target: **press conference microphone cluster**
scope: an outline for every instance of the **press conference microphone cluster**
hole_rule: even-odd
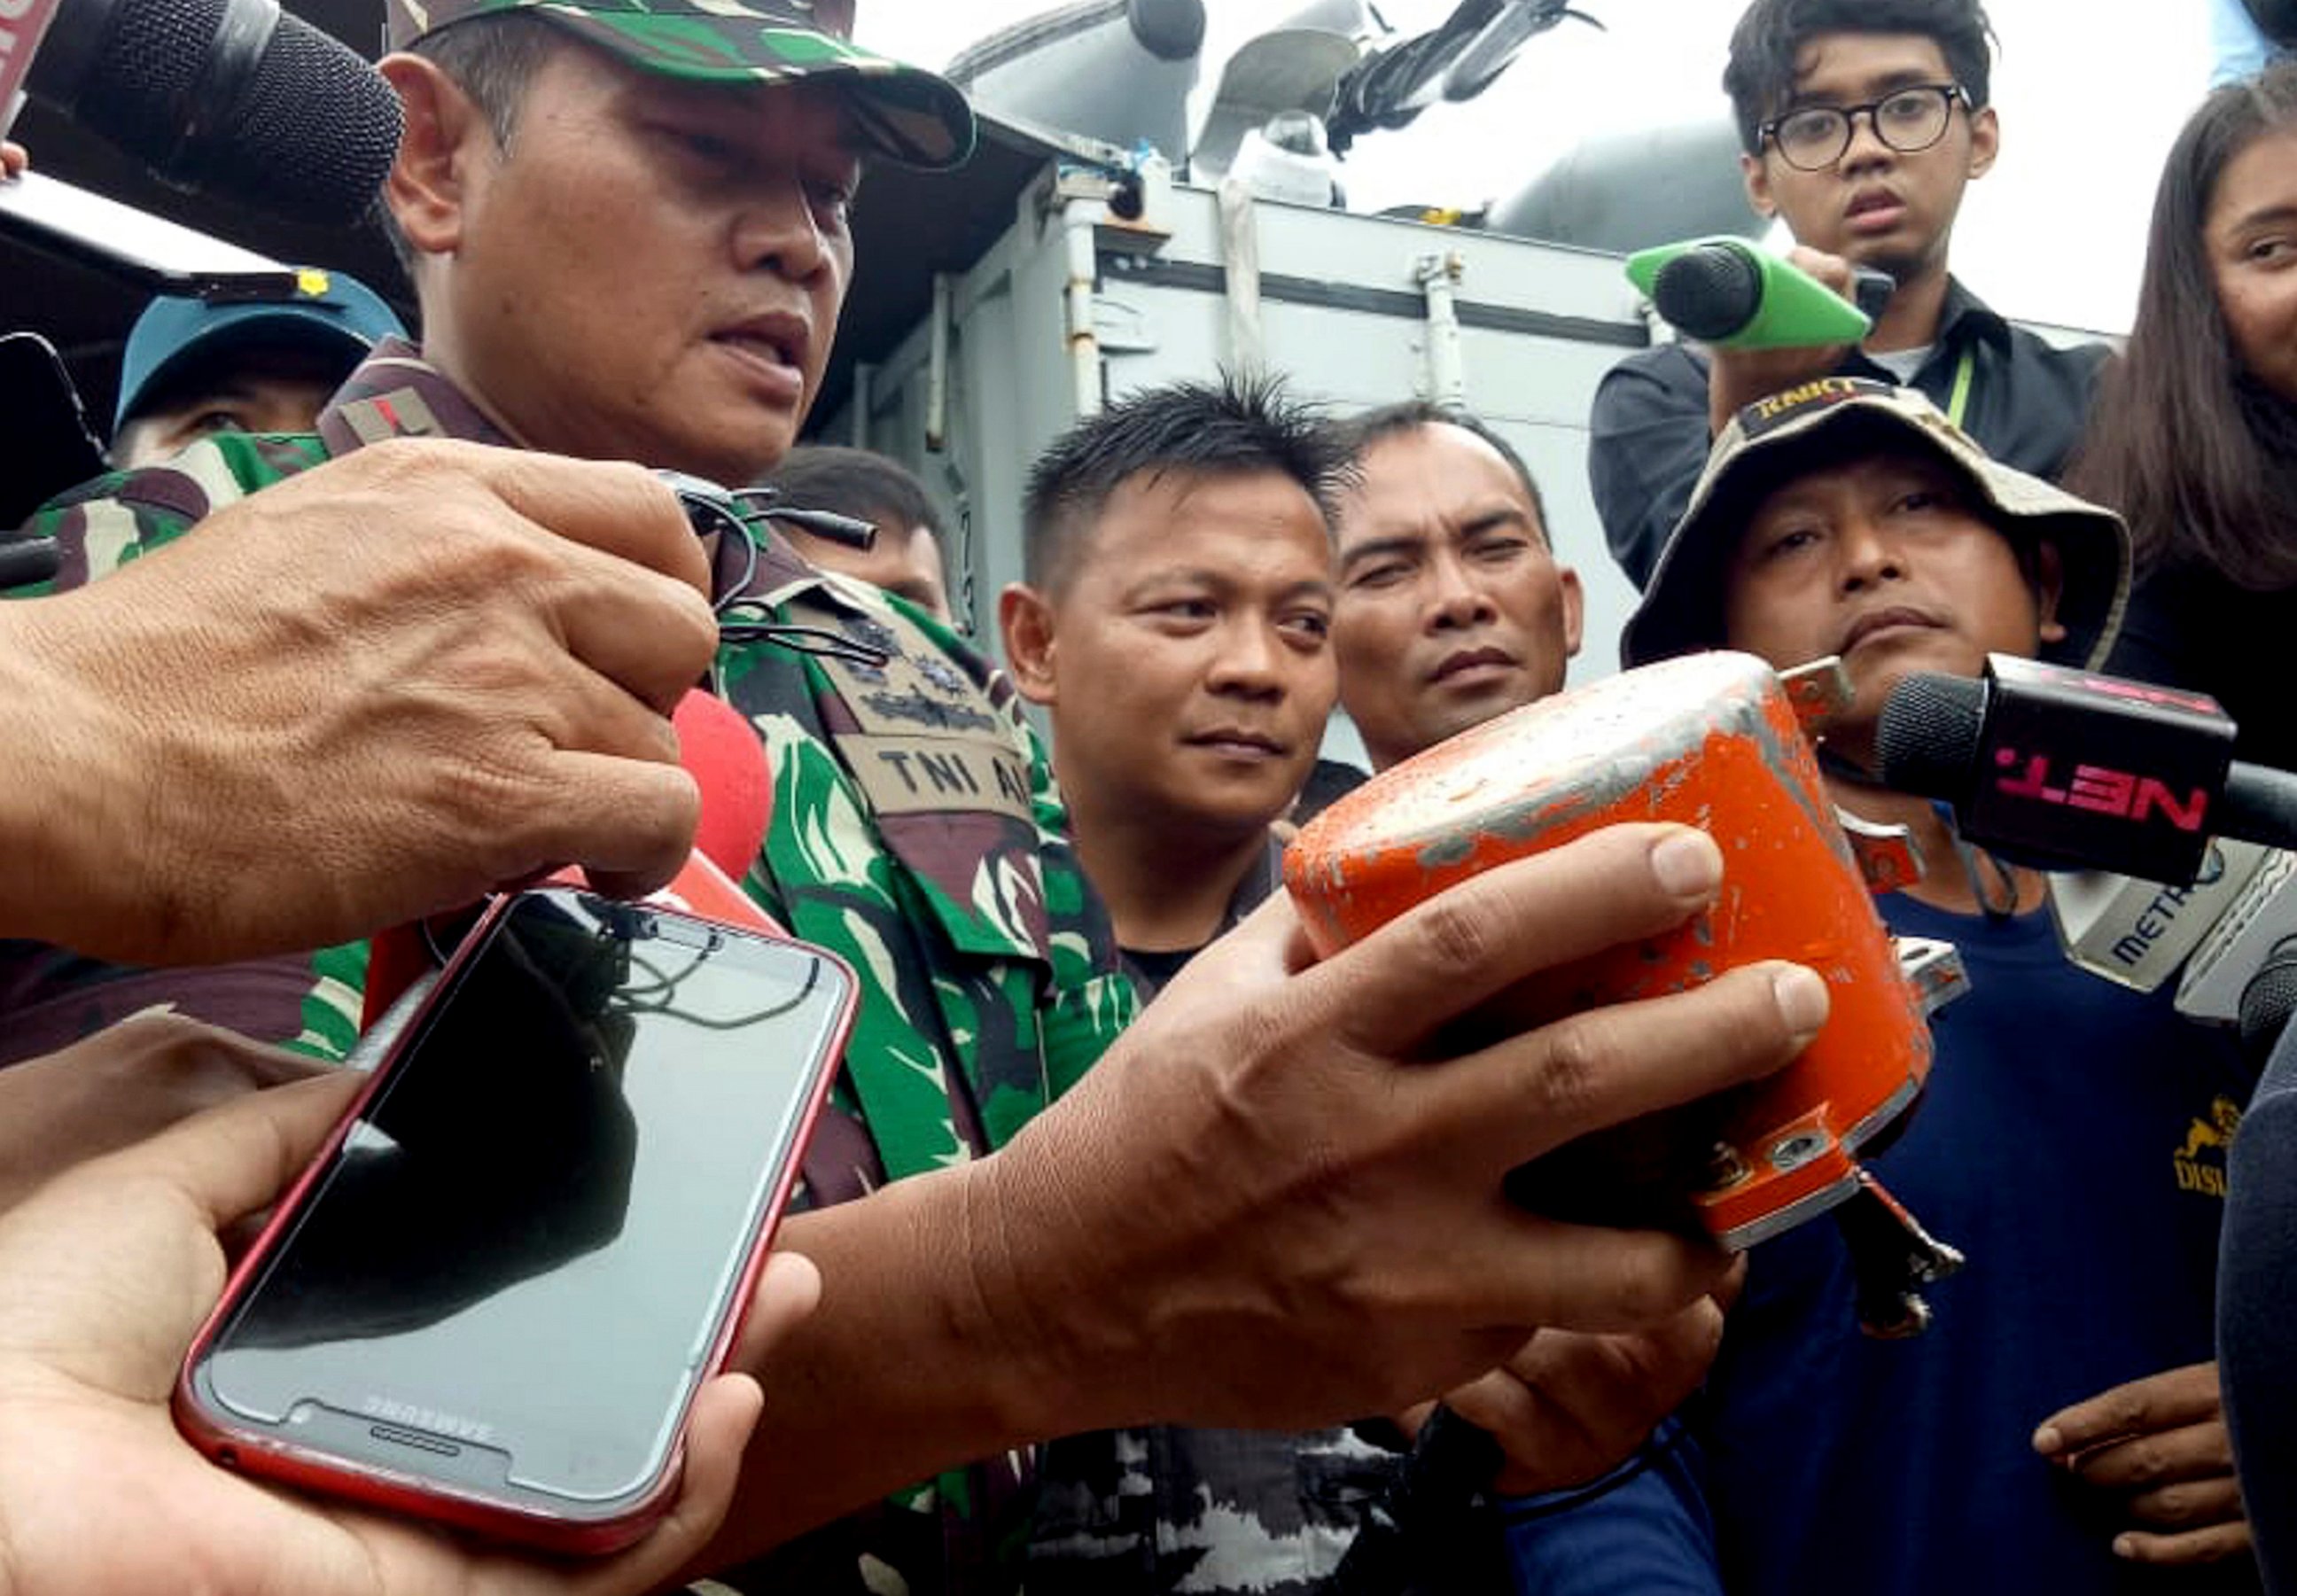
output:
[[[2155,987],[2184,962],[2178,1007],[2199,1017],[2241,1023],[2245,1032],[2277,1031],[2297,997],[2297,775],[2232,759],[2235,727],[2207,696],[1996,654],[1979,679],[1921,672],[1893,688],[1878,724],[1878,774],[1887,786],[1949,803],[1963,837],[2012,860],[2046,870],[2110,873],[2053,880],[2053,906],[2075,962],[2131,986]]]
[[[210,193],[284,218],[325,226],[353,223],[373,202],[396,152],[402,120],[397,96],[365,61],[330,36],[281,11],[276,0],[0,0],[0,132],[5,132],[22,97],[37,101],[111,143],[166,183]]]
[[[1848,300],[1794,263],[1735,237],[1719,236],[1656,246],[1628,258],[1627,276],[1651,299],[1654,310],[1682,334],[1718,347],[1744,349],[1811,348],[1857,342],[1865,336],[1897,288],[1894,277],[1873,267],[1853,266],[1853,298]]]

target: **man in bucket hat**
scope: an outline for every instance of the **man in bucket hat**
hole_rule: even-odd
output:
[[[1832,1588],[1897,1596],[1957,1588],[2088,1592],[2255,1589],[2211,1359],[2211,1297],[2226,1136],[2247,1083],[2229,1043],[2177,1017],[2166,991],[2142,996],[2075,970],[2058,948],[2039,874],[1964,844],[1939,808],[1873,783],[1875,723],[1891,687],[1912,670],[1976,676],[1993,651],[2094,668],[2112,641],[2128,585],[2128,534],[2115,515],[1990,459],[1919,393],[1860,379],[1831,378],[1746,407],[1725,430],[1622,638],[1628,664],[1721,646],[1753,653],[1782,669],[1839,654],[1856,690],[1853,704],[1826,729],[1821,753],[1833,800],[1852,815],[1911,829],[1930,870],[1922,883],[1880,901],[1894,932],[1955,942],[1971,975],[1968,993],[1934,1016],[1938,1050],[1924,1100],[1880,1166],[1893,1191],[1933,1232],[1967,1252],[1967,1268],[1930,1292],[1935,1321],[1919,1339],[1868,1341],[1857,1330],[1846,1253],[1828,1227],[1804,1227],[1757,1247],[1707,1391],[1646,1450],[1643,1472],[1619,1492],[1519,1503],[1509,1528],[1522,1589],[1799,1592]],[[1607,1551],[1630,1542],[1642,1552],[1617,1584]],[[2130,1562],[2215,1566],[2137,1571]]]
[[[712,540],[713,616],[689,590],[673,630],[719,621],[712,683],[768,745],[773,820],[746,884],[796,934],[844,953],[863,984],[838,1095],[805,1165],[807,1202],[780,1236],[821,1265],[821,1306],[763,1368],[767,1406],[712,1567],[777,1548],[759,1583],[807,1592],[1012,1589],[1010,1529],[1033,1441],[1153,1419],[1291,1429],[1396,1408],[1494,1368],[1545,1325],[1629,1329],[1694,1301],[1729,1265],[1711,1246],[1667,1235],[1544,1224],[1497,1201],[1506,1170],[1584,1131],[1738,1083],[1784,1064],[1824,1020],[1824,983],[1792,964],[1741,971],[1667,1001],[1570,1016],[1466,1054],[1457,1014],[1534,973],[1680,923],[1711,901],[1721,866],[1714,843],[1689,828],[1624,827],[1470,884],[1330,961],[1305,964],[1297,918],[1274,901],[1204,953],[1096,1065],[1136,1006],[1065,838],[1047,767],[1005,680],[929,618],[802,565],[777,539]],[[385,192],[423,309],[424,345],[385,344],[333,399],[314,440],[209,439],[164,469],[98,485],[45,514],[74,580],[176,535],[234,492],[333,513],[321,479],[376,489],[323,535],[451,549],[430,483],[511,462],[492,516],[564,514],[543,486],[610,503],[627,553],[679,511],[662,484],[616,460],[745,482],[781,457],[815,392],[853,261],[846,214],[864,156],[951,161],[969,136],[961,101],[936,80],[853,51],[836,20],[791,4],[492,4],[397,12],[383,72],[403,98],[408,129]],[[658,716],[701,670],[616,672],[665,648],[661,629],[620,624],[596,593],[556,614],[605,725],[600,752],[666,753]],[[326,1044],[363,977],[350,959],[289,983]],[[544,585],[556,539],[539,537],[487,586]],[[536,743],[572,736],[506,692],[493,702]],[[494,786],[474,778],[457,796],[483,810]],[[208,978],[161,971],[160,997]],[[678,588],[626,564],[624,584]]]
[[[1645,594],[1622,633],[1622,662],[1633,666],[1702,648],[1731,646],[1765,653],[1738,637],[1730,621],[1733,605],[1754,618],[1766,615],[1774,556],[1758,549],[1751,523],[1765,502],[1799,483],[1812,489],[1836,481],[1854,460],[1916,459],[1942,464],[1960,490],[1955,543],[1972,522],[1992,532],[2015,558],[2038,614],[2036,640],[2017,652],[2093,668],[2102,662],[2120,623],[2128,580],[2128,534],[2109,512],[1995,461],[1917,391],[1861,378],[1831,376],[1746,407],[1717,440],[1682,521],[1665,545]],[[1856,669],[1862,723],[1870,720],[1903,668],[1889,671]],[[1867,605],[1854,593],[1840,601],[1863,614]]]

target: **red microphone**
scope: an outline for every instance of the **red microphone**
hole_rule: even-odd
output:
[[[695,778],[700,790],[700,809],[691,855],[675,879],[648,899],[710,918],[779,934],[781,930],[738,886],[762,847],[772,811],[772,774],[758,733],[729,704],[701,689],[688,690],[672,714],[681,764]],[[439,964],[421,923],[391,927],[372,939],[364,993],[362,1031],[371,1028],[406,991]],[[585,885],[579,868],[569,866],[547,879]]]
[[[745,876],[763,844],[772,810],[772,775],[759,734],[729,703],[712,695],[696,688],[687,693],[673,712],[672,722],[679,742],[680,765],[696,777],[702,803],[693,847],[737,883]]]

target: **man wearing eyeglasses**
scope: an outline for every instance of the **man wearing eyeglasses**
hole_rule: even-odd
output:
[[[1724,80],[1740,128],[1746,192],[1758,214],[1784,220],[1797,243],[1794,261],[1848,296],[1852,265],[1886,271],[1898,285],[1863,345],[1753,351],[1671,343],[1629,356],[1603,378],[1592,409],[1589,468],[1594,499],[1613,555],[1639,588],[1686,506],[1714,437],[1742,405],[1824,375],[1845,374],[1915,386],[2004,464],[2054,480],[2079,438],[2104,346],[2059,349],[1994,313],[1948,272],[1949,239],[1966,184],[1990,169],[2000,136],[1989,94],[1991,28],[1979,0],[1755,0],[1734,28]]]

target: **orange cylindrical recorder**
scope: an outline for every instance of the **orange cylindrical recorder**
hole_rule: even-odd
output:
[[[1869,878],[1826,794],[1804,724],[1815,679],[1805,674],[1796,695],[1759,659],[1717,652],[1642,667],[1524,707],[1464,732],[1376,777],[1306,825],[1286,853],[1285,879],[1318,952],[1329,955],[1464,877],[1624,821],[1675,821],[1709,832],[1725,854],[1724,879],[1713,907],[1675,931],[1544,974],[1486,1008],[1474,1026],[1517,1032],[1585,1008],[1678,992],[1743,964],[1779,958],[1809,966],[1829,983],[1832,1008],[1826,1024],[1797,1060],[1765,1081],[1578,1139],[1514,1171],[1508,1189],[1526,1207],[1566,1221],[1701,1228],[1732,1248],[1744,1248],[1823,1212],[1837,1208],[1860,1271],[1862,1319],[1875,1334],[1913,1334],[1928,1320],[1915,1287],[1952,1271],[1960,1255],[1929,1238],[1857,1163],[1915,1104],[1932,1055],[1923,999],[1871,901]]]

